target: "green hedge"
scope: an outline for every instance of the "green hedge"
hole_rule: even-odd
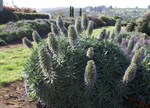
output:
[[[26,19],[24,20],[28,20],[41,19],[49,19],[49,15],[48,14],[34,13],[22,13],[16,12],[14,13],[18,16],[19,20]]]
[[[28,13],[14,12],[15,13],[6,11],[1,11],[0,14],[0,24],[2,24],[6,23],[10,21],[16,22],[16,21],[24,19],[27,20],[42,19],[49,19],[49,15],[48,14],[34,13]]]
[[[18,16],[15,14],[11,12],[3,11],[1,11],[0,14],[0,24],[2,24],[6,23],[10,21],[17,21],[18,20]]]
[[[34,30],[39,31],[37,32],[41,35],[45,35],[51,31],[50,27],[50,23],[46,20],[40,20],[36,19],[38,20],[24,20],[26,21],[21,20],[17,22],[13,23],[9,23],[5,25],[7,26],[0,28],[0,31],[1,31],[2,28],[2,32],[0,32],[0,41],[1,40],[0,44],[1,43],[0,45],[6,45],[3,43],[7,43],[9,44],[10,42],[14,42],[12,41],[23,39],[21,38],[26,37],[30,38],[32,37],[32,33]]]

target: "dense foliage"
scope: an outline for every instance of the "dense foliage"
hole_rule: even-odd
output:
[[[32,20],[34,21],[28,20],[24,21],[22,20],[15,23],[11,22],[5,25],[4,27],[0,28],[0,31],[3,31],[1,32],[0,33],[0,39],[6,42],[7,43],[9,43],[22,38],[25,37],[27,37],[31,39],[32,33],[34,30],[39,31],[37,32],[41,35],[46,35],[49,31],[50,33],[51,28],[50,30],[50,23],[46,20],[40,20],[36,19],[38,20]],[[1,43],[0,45],[2,45]]]
[[[19,20],[24,20],[22,19],[27,20],[43,19],[49,19],[49,15],[48,14],[34,13],[26,13],[16,12],[13,14],[17,15]]]
[[[49,52],[50,49],[48,48],[46,43],[42,44],[43,43],[39,44],[39,48],[34,48],[31,55],[28,60],[26,64],[24,69],[26,76],[25,76],[30,93],[31,96],[37,96],[34,98],[40,99],[41,102],[49,108],[51,107],[62,108],[84,108],[88,107],[99,108],[99,107],[106,108],[110,108],[108,107],[114,108],[118,107],[123,106],[123,99],[126,90],[124,85],[120,82],[125,71],[129,64],[129,62],[123,53],[117,46],[111,43],[107,42],[100,42],[96,39],[82,39],[78,40],[78,44],[75,45],[73,49],[68,43],[67,38],[61,37],[56,38],[60,45],[60,50],[58,54],[53,53]],[[90,46],[94,48],[94,54],[92,58],[86,57],[86,52]],[[91,71],[92,72],[92,66],[96,73],[93,80]],[[93,63],[89,60],[93,59]],[[109,65],[109,69],[107,68]],[[53,67],[49,69],[49,67]]]
[[[149,68],[147,68],[149,63],[149,54],[147,48],[149,43],[149,39],[145,39],[137,35],[131,37],[123,36],[119,33],[120,29],[117,35],[110,35],[110,31],[103,30],[98,39],[92,38],[86,35],[85,31],[87,32],[88,29],[84,31],[79,35],[76,32],[74,25],[70,25],[68,29],[68,37],[60,36],[56,36],[52,33],[49,34],[47,41],[40,41],[40,43],[33,47],[32,45],[27,46],[29,42],[23,44],[29,48],[32,46],[32,52],[30,56],[27,61],[24,69],[26,82],[27,92],[31,97],[39,101],[48,108],[100,108],[115,108],[124,107],[126,108],[131,107],[135,108],[140,107],[148,108],[150,100],[149,96],[150,84],[149,86],[150,77]],[[134,104],[131,100],[132,97],[134,100]],[[58,22],[62,25],[64,23]],[[140,45],[139,42],[143,42]],[[143,102],[143,104],[140,103]],[[136,106],[133,105],[136,104]]]
[[[17,21],[18,20],[18,16],[15,14],[11,12],[3,11],[1,11],[0,14],[0,24],[9,22],[10,21]]]
[[[139,20],[137,24],[138,24],[137,29],[139,31],[145,33],[150,36],[150,12],[146,14],[141,18],[143,19]]]

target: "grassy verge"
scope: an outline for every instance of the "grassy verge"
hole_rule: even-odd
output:
[[[0,48],[0,86],[2,86],[9,83],[17,80],[21,80],[23,75],[22,72],[23,74],[22,69],[23,71],[23,66],[29,53],[29,50],[24,48],[15,48],[11,49],[9,48],[5,48],[7,49],[3,49],[1,50]]]

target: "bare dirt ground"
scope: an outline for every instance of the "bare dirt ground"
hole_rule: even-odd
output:
[[[0,87],[0,108],[36,108],[36,106],[35,102],[31,102],[29,101],[25,92],[24,83],[23,81],[17,81],[15,82],[10,84],[5,86],[6,87]]]

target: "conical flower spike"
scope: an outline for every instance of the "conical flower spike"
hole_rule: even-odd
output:
[[[68,35],[69,41],[72,47],[73,46],[77,43],[77,34],[74,26],[72,25],[70,25],[68,29]]]
[[[89,47],[91,48],[88,48],[86,55],[88,58],[92,58],[94,54],[93,47]]]
[[[25,36],[22,40],[24,46],[28,48],[32,48],[33,46],[33,45],[30,40],[28,40]]]
[[[89,60],[91,61],[88,61],[85,69],[84,80],[86,85],[89,86],[93,86],[96,81],[97,74],[96,69],[96,68],[95,64],[93,60]]]
[[[50,82],[52,79],[52,58],[49,52],[48,51],[46,46],[43,46],[38,49],[38,54],[40,66],[42,70],[44,76],[49,79]]]
[[[53,33],[49,33],[48,36],[48,45],[50,49],[52,52],[53,53],[57,54],[59,51],[59,46],[57,41]]]
[[[36,44],[39,44],[40,40],[41,42],[41,38],[40,35],[36,32],[38,31],[33,31],[32,36],[33,39]]]
[[[131,63],[125,72],[125,75],[123,77],[123,83],[127,83],[131,82],[134,78],[136,74],[137,65],[135,63]]]

